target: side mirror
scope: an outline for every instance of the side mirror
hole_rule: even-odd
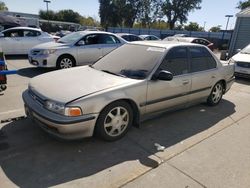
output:
[[[3,33],[0,33],[0,36],[1,38],[5,36],[4,35]]]
[[[84,46],[85,44],[86,43],[82,40],[78,42],[77,45],[78,46]]]
[[[173,79],[173,74],[167,71],[163,70],[161,71],[156,75],[154,76],[154,80],[170,81]]]
[[[236,53],[239,53],[241,50],[242,49],[236,49]]]

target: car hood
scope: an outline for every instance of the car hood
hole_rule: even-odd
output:
[[[72,44],[66,44],[55,42],[46,42],[48,43],[43,43],[35,46],[35,47],[32,48],[34,49],[52,49],[63,48],[68,47]]]
[[[239,53],[235,55],[231,58],[235,61],[240,62],[249,62],[250,64],[250,54],[247,54]]]
[[[139,81],[137,80],[131,79],[118,76],[110,74],[100,71],[94,69],[88,66],[78,67],[69,69],[61,70],[48,73],[38,76],[32,79],[29,84],[29,88],[40,97],[44,100],[50,99],[51,100],[62,103],[67,103],[76,99],[108,89],[110,89],[118,86],[131,84]]]

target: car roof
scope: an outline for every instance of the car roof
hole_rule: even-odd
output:
[[[133,41],[135,42],[131,42],[131,44],[143,45],[147,46],[158,47],[168,49],[173,47],[182,46],[198,46],[205,47],[202,45],[198,44],[190,43],[175,41]]]
[[[116,35],[114,33],[102,31],[94,31],[86,30],[88,31],[85,30],[83,31],[76,31],[79,33],[84,34],[82,35],[89,34],[107,34]]]
[[[38,28],[28,27],[11,27],[13,28],[9,28],[3,31],[17,30],[15,29],[18,29],[25,30],[25,29],[37,31],[42,31],[42,30]]]
[[[128,33],[114,33],[120,36],[126,35],[130,35],[137,36],[139,35]]]
[[[184,42],[191,42],[196,39],[200,39],[208,41],[207,39],[196,37],[178,37],[172,36],[174,37],[170,37],[168,38],[173,38],[179,41]]]

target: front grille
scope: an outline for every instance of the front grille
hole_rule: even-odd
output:
[[[31,53],[33,55],[37,55],[42,51],[38,50],[32,50]]]
[[[29,93],[30,95],[33,99],[34,100],[42,106],[44,106],[45,102],[44,100],[37,95],[31,90],[29,90]]]
[[[246,62],[237,62],[237,66],[245,68],[250,68],[250,63]]]

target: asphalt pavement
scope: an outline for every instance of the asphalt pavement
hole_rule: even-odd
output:
[[[4,122],[0,123],[0,187],[89,187],[144,187],[169,187],[173,188],[210,187],[235,187],[246,188],[250,187],[250,107],[250,80],[236,80],[231,90],[224,96],[222,101],[218,106],[212,107],[202,104],[185,109],[170,113],[164,113],[143,123],[140,129],[132,128],[124,138],[116,142],[105,142],[96,138],[92,138],[69,142],[56,140],[44,132],[35,124],[24,116],[23,102],[20,95],[27,87],[31,77],[55,70],[39,69],[28,64],[27,59],[18,57],[14,59],[8,59],[8,69],[18,69],[18,74],[8,76],[8,89],[0,97],[0,120]]]

